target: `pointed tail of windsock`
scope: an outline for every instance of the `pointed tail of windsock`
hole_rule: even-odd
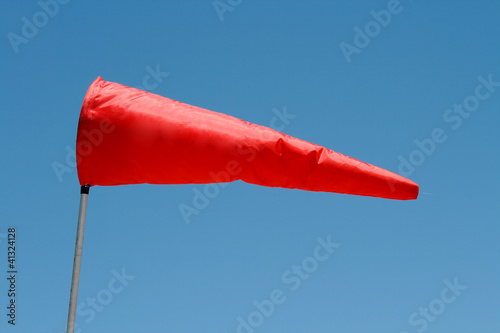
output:
[[[77,135],[77,166],[80,185],[94,185],[155,184],[198,184],[239,181],[265,186],[340,193],[405,200],[417,198],[419,189],[417,184],[399,175],[311,143],[284,134],[267,127],[257,125],[229,116],[179,102],[154,94],[106,81],[98,77],[89,88],[84,100],[80,116]]]

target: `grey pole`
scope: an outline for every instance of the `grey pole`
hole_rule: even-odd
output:
[[[67,333],[74,333],[76,311],[78,291],[80,271],[82,251],[84,236],[84,231],[86,211],[87,201],[90,185],[85,185],[81,187],[81,192],[79,213],[75,249],[72,279],[70,297],[68,318],[67,329]]]

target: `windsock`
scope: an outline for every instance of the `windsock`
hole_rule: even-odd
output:
[[[239,181],[265,186],[348,194],[405,200],[416,199],[420,190],[417,184],[397,174],[341,154],[321,146],[298,139],[266,127],[250,123],[234,117],[193,106],[137,89],[106,81],[99,77],[90,85],[84,100],[79,119],[76,144],[77,169],[80,185],[99,185],[104,186],[147,183],[152,184],[200,184]]]

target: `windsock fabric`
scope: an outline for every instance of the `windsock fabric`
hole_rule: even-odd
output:
[[[265,186],[340,193],[405,200],[418,198],[419,188],[417,184],[399,175],[311,143],[284,134],[267,127],[257,125],[226,115],[186,104],[154,94],[104,80],[99,76],[90,86],[84,100],[79,120],[76,149],[78,176],[81,185],[118,185],[147,183],[152,184],[198,184],[239,181]]]

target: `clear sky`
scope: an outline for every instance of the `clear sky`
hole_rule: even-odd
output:
[[[190,216],[188,225],[178,209],[180,204],[192,205],[196,191],[205,192],[204,185],[93,187],[90,191],[82,266],[76,332],[204,332],[208,333],[311,332],[408,332],[500,332],[499,126],[500,122],[500,1],[375,0],[371,1],[256,1],[242,0],[166,1],[4,1],[0,5],[1,36],[0,51],[1,137],[0,304],[0,332],[62,333],[66,325],[79,200],[79,187],[73,155],[79,113],[86,90],[96,77],[144,89],[170,98],[263,125],[278,124],[283,132],[406,176],[419,184],[422,192],[415,202],[260,187],[239,182],[221,188],[200,206],[199,214]],[[7,228],[16,227],[16,326],[8,324]],[[286,110],[288,116],[282,124],[272,119]]]

